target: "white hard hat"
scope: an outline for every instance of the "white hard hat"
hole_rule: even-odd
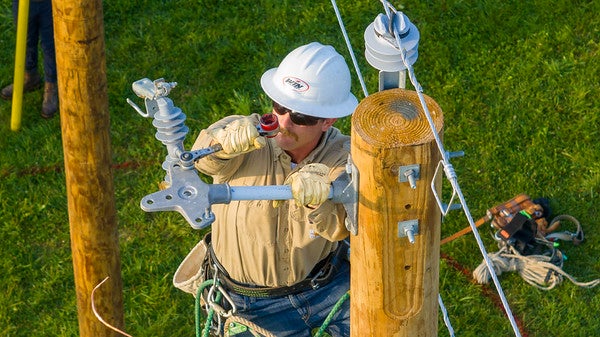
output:
[[[296,48],[285,57],[278,67],[270,69],[261,76],[261,85],[266,94],[273,100],[283,106],[306,115],[323,118],[337,118],[347,116],[353,113],[358,103],[356,97],[350,92],[351,80],[349,69],[343,57],[331,46],[321,44],[317,42],[312,43]]]

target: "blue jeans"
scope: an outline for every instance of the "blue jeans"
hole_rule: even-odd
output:
[[[339,269],[331,282],[315,290],[309,290],[296,294],[278,298],[257,298],[240,295],[233,293],[229,293],[238,310],[236,315],[247,319],[278,337],[292,336],[297,337],[312,337],[311,331],[316,328],[320,328],[336,302],[349,290],[350,274],[350,265],[345,259],[340,265]],[[332,319],[325,331],[333,337],[342,337],[350,335],[350,302],[346,300]],[[249,332],[234,335],[242,337],[251,336]]]
[[[38,66],[38,40],[40,43],[43,55],[44,76],[45,82],[53,83],[57,83],[57,75],[55,55],[55,48],[53,28],[52,5],[52,1],[48,0],[42,1],[30,1],[28,23],[25,68],[28,73],[37,72]],[[14,22],[17,22],[19,0],[13,0],[12,4],[13,8]]]

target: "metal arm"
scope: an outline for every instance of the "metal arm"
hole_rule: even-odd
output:
[[[195,171],[179,167],[173,167],[171,172],[172,184],[169,188],[145,196],[141,201],[140,206],[145,212],[170,211],[178,211],[194,229],[202,229],[210,225],[216,219],[211,209],[212,204],[227,204],[233,200],[287,200],[293,198],[290,186],[286,185],[252,186],[230,186],[226,184],[208,184],[202,181]],[[328,198],[337,203],[351,204],[356,200],[354,189],[350,187],[348,174],[344,174],[334,182]]]

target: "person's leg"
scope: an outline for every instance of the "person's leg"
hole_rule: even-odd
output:
[[[30,1],[29,11],[29,15],[27,33],[26,53],[25,66],[25,72],[32,74],[38,72],[38,46],[40,34],[39,15],[39,3]]]
[[[38,73],[37,64],[38,60],[37,55],[38,50],[37,48],[38,34],[37,25],[33,24],[31,18],[35,16],[35,6],[33,6],[33,14],[31,10],[31,2],[30,4],[30,10],[28,23],[28,27],[26,48],[25,69],[24,83],[23,92],[25,93],[33,91],[41,87],[41,78]],[[0,97],[4,99],[12,99],[13,89],[13,84],[11,83],[4,87],[0,92]],[[13,18],[16,28],[18,17],[19,0],[13,0],[12,4],[13,14]]]
[[[270,299],[263,299],[255,298],[233,294],[229,294],[236,305],[238,311],[235,315],[245,319],[251,322],[258,327],[267,331],[273,335],[279,337],[311,337],[311,329],[306,323],[304,319],[307,314],[304,310],[307,307],[305,302],[298,305],[294,296],[289,296]],[[252,336],[249,332],[234,335],[237,337],[243,337]]]
[[[57,77],[55,51],[55,46],[53,28],[52,5],[52,1],[50,0],[38,2],[39,27],[41,47],[43,54],[43,62],[45,78],[45,82],[56,83]]]
[[[38,18],[41,41],[41,46],[43,54],[44,76],[45,79],[44,94],[41,115],[45,118],[50,118],[54,116],[58,109],[58,97],[57,76],[55,54],[55,48],[53,28],[52,9],[52,0],[48,0],[37,3]]]
[[[321,327],[327,317],[337,302],[349,291],[350,283],[349,262],[343,261],[333,280],[328,284],[319,289],[302,293],[309,305],[308,311],[311,315],[307,322],[311,326],[317,328]],[[350,335],[350,299],[346,299],[334,315],[325,331],[333,337],[346,337]]]

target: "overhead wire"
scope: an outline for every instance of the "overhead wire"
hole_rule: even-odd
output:
[[[345,41],[356,72],[362,89],[365,97],[368,97],[368,93],[363,76],[362,75],[355,56],[353,49],[340,13],[339,9],[335,0],[331,0],[337,19]]]

